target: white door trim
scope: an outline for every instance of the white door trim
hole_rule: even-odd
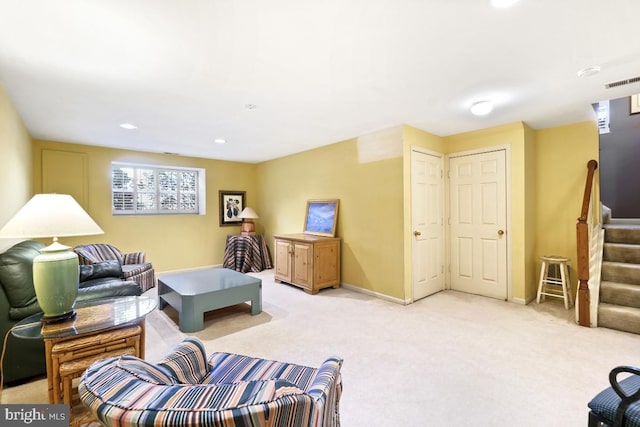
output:
[[[513,301],[512,264],[512,239],[511,235],[512,231],[511,227],[512,221],[512,188],[511,149],[511,145],[497,145],[470,150],[446,154],[444,159],[445,171],[445,179],[449,180],[449,159],[452,158],[486,153],[503,150],[505,151],[506,197],[506,239],[507,293],[507,301]],[[450,251],[451,243],[451,228],[449,222],[446,220],[445,229],[446,253],[447,266],[451,265]],[[445,186],[445,218],[450,218],[450,206],[449,182],[448,180]],[[446,288],[451,290],[451,275],[448,267],[446,270]]]

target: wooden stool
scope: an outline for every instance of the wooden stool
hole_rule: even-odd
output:
[[[569,260],[566,258],[558,256],[543,256],[541,259],[541,266],[538,290],[537,295],[537,304],[546,296],[562,298],[566,309],[569,309],[573,304],[573,299],[571,293],[571,281],[568,264]],[[555,271],[553,275],[549,275],[549,271],[552,266]]]

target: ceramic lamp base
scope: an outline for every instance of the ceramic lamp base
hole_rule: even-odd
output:
[[[33,279],[36,296],[38,303],[44,314],[43,319],[46,323],[67,320],[75,315],[74,307],[78,292],[79,275],[78,258],[71,248],[60,244],[55,241],[52,245],[42,249],[40,254],[34,259],[33,268]]]
[[[43,322],[41,323],[50,324],[62,323],[66,321],[71,320],[76,317],[76,312],[73,308],[72,311],[62,315],[52,316],[43,316],[41,320]]]

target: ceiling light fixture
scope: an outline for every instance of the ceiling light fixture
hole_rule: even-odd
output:
[[[599,73],[601,71],[601,67],[596,65],[594,66],[585,67],[577,72],[578,77],[587,77],[592,76]]]
[[[123,123],[119,125],[122,128],[129,130],[137,129],[137,126],[134,125],[129,123]]]
[[[255,110],[257,107],[257,105],[253,104],[245,104],[245,108],[248,110]]]
[[[491,0],[491,3],[493,7],[498,8],[505,8],[513,6],[513,5],[519,1],[520,0]]]
[[[226,143],[226,140],[221,138],[218,138],[213,141],[218,144],[222,144]]]
[[[484,101],[479,101],[472,104],[470,110],[474,115],[481,116],[485,115],[489,113],[493,110],[493,104],[491,101],[487,100],[482,100]]]

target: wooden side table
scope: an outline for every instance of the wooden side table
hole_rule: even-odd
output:
[[[249,272],[259,272],[266,269],[270,269],[273,267],[267,245],[262,235],[256,234],[250,234],[246,235],[228,235],[226,241],[225,253],[222,267],[244,273]]]
[[[70,405],[71,424],[75,425],[80,420],[85,421],[81,416],[83,409],[77,395],[77,386],[73,383],[91,364],[101,359],[127,354],[144,358],[145,340],[145,316],[155,309],[157,303],[154,298],[132,296],[81,302],[76,305],[77,316],[70,321],[52,324],[41,323],[42,313],[35,314],[19,322],[11,333],[20,338],[44,339],[45,345],[49,401],[53,404],[63,403]]]

